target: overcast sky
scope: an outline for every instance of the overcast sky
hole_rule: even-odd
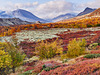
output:
[[[18,9],[23,9],[27,10],[31,12],[35,15],[41,18],[45,18],[44,19],[48,18],[52,18],[62,14],[71,13],[78,13],[82,11],[87,7],[94,8],[99,8],[100,6],[100,0],[0,0],[0,10],[12,11]]]

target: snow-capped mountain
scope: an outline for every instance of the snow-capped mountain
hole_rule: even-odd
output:
[[[66,19],[72,18],[76,16],[75,14],[67,13],[68,14],[60,15],[52,19],[53,22],[55,22]]]
[[[43,22],[48,22],[46,20],[39,18],[30,12],[22,9],[18,9],[13,11],[12,11],[8,13],[5,11],[1,11],[0,14],[0,18],[18,18],[25,21],[34,22],[38,21]]]
[[[0,18],[13,18],[13,16],[8,14],[6,11],[0,11]]]
[[[46,22],[46,20],[44,20],[40,18],[39,18],[31,13],[31,12],[21,9],[18,9],[16,10],[12,12],[11,11],[11,15],[17,18],[19,18],[26,21],[33,22],[37,21]]]

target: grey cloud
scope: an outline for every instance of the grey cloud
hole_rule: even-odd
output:
[[[49,0],[51,1],[41,4],[37,3],[39,2],[27,3],[18,3],[14,4],[11,2],[6,5],[6,7],[4,7],[0,8],[0,10],[6,9],[4,10],[11,10],[9,11],[14,10],[19,8],[27,10],[31,12],[37,16],[41,18],[45,18],[43,19],[48,18],[53,18],[59,15],[69,13],[78,13],[82,11],[87,7],[95,8],[99,8],[100,6],[100,0],[95,0],[87,3],[81,4],[77,5],[79,4],[73,4],[75,3],[68,2],[65,0]]]
[[[35,8],[35,11],[31,11],[37,15],[41,16],[43,18],[52,18],[58,15],[72,12],[74,9],[74,4],[70,2],[68,2],[64,0],[53,0],[55,1],[50,1],[46,3],[42,4],[41,4]]]
[[[20,8],[28,8],[33,7],[38,5],[38,2],[34,2],[32,3],[22,3],[24,4],[20,3],[14,5],[14,6]]]
[[[6,7],[1,8],[9,11],[10,9],[10,11],[13,10],[20,8],[23,9],[27,10],[31,12],[37,16],[41,18],[52,18],[62,14],[70,13],[71,11],[71,13],[74,12],[75,9],[74,8],[75,4],[71,3],[72,2],[68,2],[65,0],[51,0],[51,1],[41,4],[37,3],[39,2],[27,3],[18,3],[14,4],[11,2],[6,5]]]
[[[100,0],[96,0],[83,4],[77,5],[81,8],[85,8],[87,7],[94,8],[100,8]]]
[[[7,5],[1,8],[0,9],[1,10],[5,10],[9,11],[14,10],[20,8],[21,9],[25,9],[30,8],[28,9],[32,8],[36,8],[34,7],[38,6],[38,2],[28,3],[18,3],[12,4],[14,3],[10,2],[6,4]]]

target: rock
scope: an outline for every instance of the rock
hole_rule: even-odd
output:
[[[41,24],[41,22],[40,21],[36,21],[36,24]]]
[[[55,65],[51,63],[46,63],[45,66],[48,67],[53,67]]]

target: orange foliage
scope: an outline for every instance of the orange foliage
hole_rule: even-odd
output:
[[[100,26],[100,18],[87,18],[89,19],[84,19],[73,21],[73,20],[68,22],[56,23],[51,23],[37,24],[32,24],[22,25],[18,25],[4,26],[0,26],[0,37],[4,36],[8,36],[11,35],[16,32],[20,32],[22,30],[32,30],[37,29],[50,28],[80,28],[93,27]]]

